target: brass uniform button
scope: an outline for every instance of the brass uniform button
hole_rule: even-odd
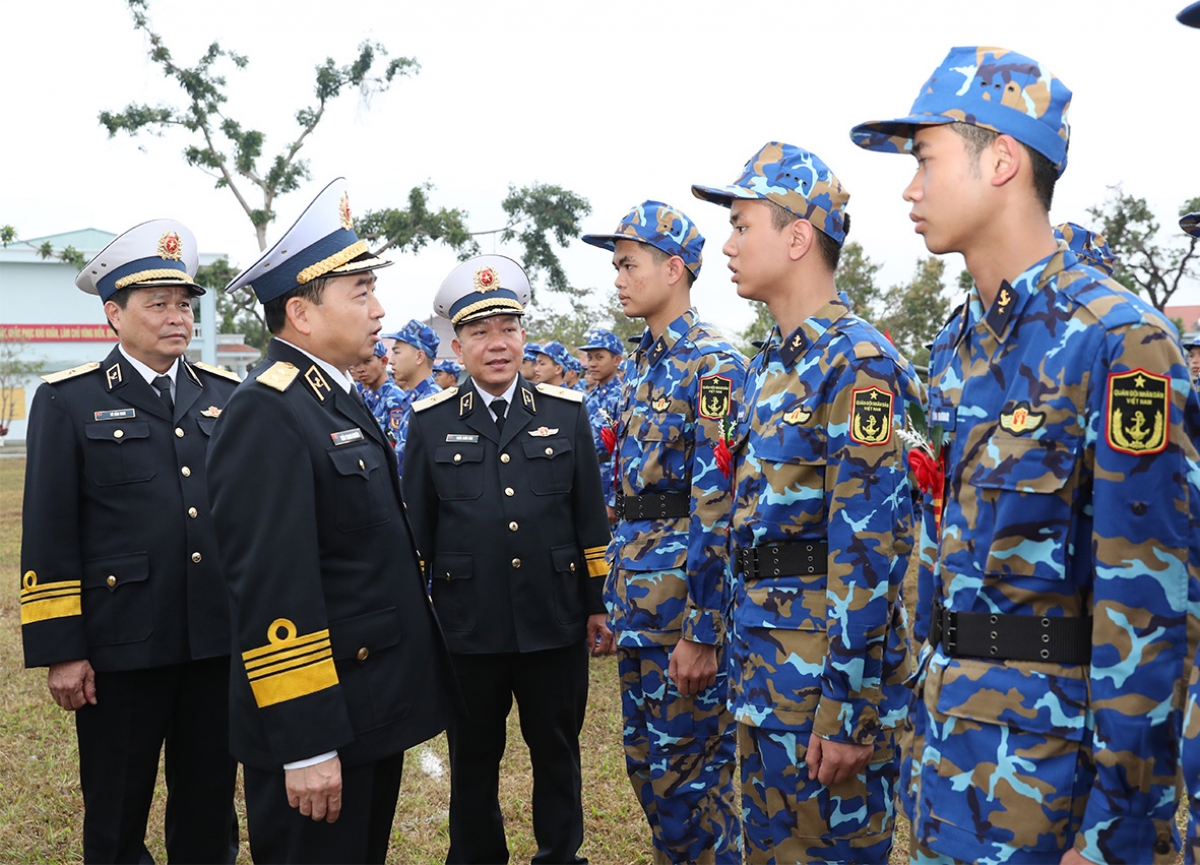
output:
[[[504,491],[506,496],[511,497],[515,495],[514,491],[511,487],[507,487]]]
[[[509,531],[516,532],[518,529],[518,525],[514,520],[508,524]]]
[[[120,439],[124,436],[124,431],[120,429],[116,429],[113,433],[114,438]]]
[[[365,464],[363,460],[359,458],[358,463],[360,470],[365,470]]]
[[[360,662],[365,661],[368,657],[370,653],[368,648],[363,647],[358,650],[356,657]]]
[[[500,458],[501,462],[506,464],[510,462],[511,457],[506,453],[501,453]]]
[[[454,463],[460,463],[462,459],[461,453],[460,455],[456,453],[453,458]]]
[[[569,571],[574,572],[576,569],[576,563],[572,562],[569,567]]]
[[[449,582],[450,581],[452,580],[452,576],[451,576],[450,572],[446,572],[445,576],[445,580]]]
[[[553,455],[554,451],[552,447],[547,447],[544,451],[546,455]]]
[[[513,568],[521,568],[521,560],[518,558],[514,558],[511,563]]]
[[[185,477],[190,477],[191,471],[189,467],[185,465],[181,469],[181,474]]]
[[[199,563],[202,559],[202,555],[198,552],[194,552],[191,557],[192,561],[195,563]]]
[[[175,430],[175,435],[180,438],[184,437],[185,433],[183,429],[177,427]]]
[[[111,587],[115,586],[117,582],[117,578],[113,575],[109,575],[106,580],[107,586]]]
[[[194,507],[190,507],[187,512],[190,518],[195,518],[198,516],[198,510]]]

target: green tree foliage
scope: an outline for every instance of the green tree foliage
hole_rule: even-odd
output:
[[[70,245],[61,249],[55,249],[49,241],[34,247],[30,242],[19,240],[17,230],[11,225],[0,226],[0,247],[6,248],[11,244],[21,244],[34,249],[42,259],[56,259],[81,269],[85,262],[84,254]]]
[[[1171,220],[1168,239],[1159,237],[1161,227],[1145,199],[1126,194],[1119,184],[1109,187],[1110,194],[1103,204],[1089,208],[1088,212],[1097,222],[1096,228],[1105,238],[1118,259],[1114,277],[1129,290],[1142,296],[1156,308],[1162,310],[1170,303],[1170,299],[1186,281],[1200,276],[1200,241],[1176,230],[1175,219]],[[1178,212],[1178,216],[1200,209],[1200,196],[1183,203]]]
[[[892,287],[887,294],[881,319],[876,325],[890,336],[897,348],[915,365],[927,366],[930,352],[926,347],[934,338],[949,314],[951,301],[945,295],[943,279],[945,266],[941,259],[931,256],[918,262],[912,279],[909,283]]]

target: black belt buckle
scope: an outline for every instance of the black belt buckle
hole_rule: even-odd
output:
[[[625,496],[623,492],[617,491],[615,494],[614,511],[618,519],[624,519],[624,512]]]
[[[748,581],[757,577],[759,550],[755,547],[743,547],[738,550],[737,555],[738,572],[744,575]]]
[[[934,600],[932,620],[930,627],[929,644],[936,648],[940,644],[945,654],[953,655],[957,648],[958,611],[946,610],[940,600]]]

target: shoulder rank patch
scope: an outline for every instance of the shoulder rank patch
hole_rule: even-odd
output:
[[[875,386],[863,388],[855,388],[852,393],[850,436],[851,440],[857,443],[870,446],[884,445],[891,439],[892,425],[893,394]]]
[[[451,398],[457,394],[458,388],[455,386],[417,401],[411,404],[411,409],[415,412],[420,412],[437,405]]]
[[[1117,451],[1138,456],[1159,453],[1167,447],[1170,406],[1170,378],[1140,369],[1135,369],[1125,373],[1110,373],[1108,377],[1106,436],[1109,446]]]
[[[578,403],[582,403],[584,398],[584,394],[567,388],[543,383],[539,383],[535,385],[535,389],[542,394],[559,398]]]
[[[68,379],[99,369],[100,365],[98,362],[91,362],[83,365],[41,376],[42,380],[48,383],[54,383]]]
[[[233,372],[202,362],[194,362],[189,365],[205,371],[211,374],[215,375],[240,383],[241,379]]]
[[[266,371],[257,377],[257,382],[282,392],[288,389],[299,374],[299,369],[289,362],[280,361],[275,363]]]
[[[81,615],[81,580],[52,581],[44,585],[38,585],[37,576],[33,570],[29,570],[23,575],[20,599],[21,625],[25,625],[47,620]]]
[[[732,407],[732,380],[728,377],[717,375],[711,375],[700,378],[700,397],[699,412],[700,416],[710,419],[723,419],[730,415]]]
[[[857,342],[854,347],[854,352],[856,359],[862,359],[882,356],[883,354],[879,346],[869,342]]]
[[[257,706],[261,708],[294,699],[337,685],[339,681],[333,659],[328,629],[298,636],[296,626],[289,619],[281,618],[272,622],[267,631],[268,645],[242,653],[242,657]]]
[[[1023,401],[1016,404],[1011,412],[1003,413],[999,416],[999,423],[1001,428],[1006,431],[1018,435],[1038,429],[1046,418],[1045,413],[1037,412],[1031,412],[1028,401]]]

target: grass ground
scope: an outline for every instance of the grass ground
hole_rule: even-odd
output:
[[[45,671],[23,669],[17,594],[24,459],[0,458],[0,786],[0,862],[9,863],[69,863],[81,861],[82,799],[79,791],[73,718],[51,702],[45,689]],[[597,865],[646,865],[651,862],[648,830],[625,776],[617,672],[614,658],[592,660],[588,716],[583,733],[585,841],[581,853]],[[448,844],[449,771],[445,736],[408,752],[388,862],[416,865],[443,863]],[[529,861],[536,849],[530,821],[531,783],[528,752],[520,738],[516,709],[509,720],[509,747],[502,765],[500,795],[513,862]],[[162,841],[165,794],[161,773],[146,843],[158,863],[167,861]],[[897,821],[893,865],[906,861],[908,826],[902,818]],[[242,832],[240,863],[250,862],[240,788],[238,802]]]

